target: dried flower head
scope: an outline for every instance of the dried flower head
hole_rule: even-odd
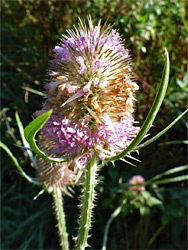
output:
[[[124,46],[123,41],[118,32],[109,25],[105,25],[101,28],[100,22],[94,27],[90,17],[88,17],[88,25],[79,21],[79,27],[72,30],[68,30],[58,45],[52,50],[55,54],[55,59],[51,63],[51,69],[49,72],[50,80],[45,86],[47,93],[47,97],[43,105],[42,110],[35,112],[36,117],[49,109],[53,109],[53,113],[41,131],[40,140],[40,144],[42,148],[47,150],[50,155],[67,158],[67,162],[60,164],[47,164],[46,168],[43,160],[39,160],[39,178],[49,186],[59,185],[64,188],[69,184],[73,184],[78,178],[78,172],[83,171],[88,159],[89,159],[95,154],[102,160],[108,157],[114,156],[127,147],[138,132],[138,128],[134,126],[134,120],[132,116],[134,96],[133,95],[134,91],[138,90],[138,86],[134,81],[134,77],[129,52]]]

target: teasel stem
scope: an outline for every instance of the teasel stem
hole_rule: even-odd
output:
[[[54,201],[54,205],[56,216],[56,217],[58,224],[57,223],[59,235],[60,241],[60,245],[62,249],[63,250],[67,250],[69,249],[68,236],[66,229],[65,215],[63,207],[63,203],[62,192],[59,187],[55,188],[54,187],[53,195]]]
[[[91,225],[92,210],[94,206],[95,190],[94,191],[95,186],[97,183],[97,178],[96,180],[98,168],[97,162],[98,164],[98,158],[94,155],[92,159],[88,161],[82,184],[83,190],[82,188],[81,203],[81,212],[79,224],[78,235],[76,239],[75,246],[75,250],[83,250],[88,246],[87,242],[89,230]]]

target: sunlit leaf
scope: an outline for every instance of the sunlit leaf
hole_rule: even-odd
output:
[[[148,206],[152,207],[153,206],[158,205],[162,205],[162,201],[156,198],[151,196],[147,202]]]

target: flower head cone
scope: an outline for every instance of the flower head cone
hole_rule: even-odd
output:
[[[41,131],[40,142],[42,148],[48,150],[50,155],[67,158],[67,162],[55,164],[45,167],[43,160],[39,160],[39,178],[49,186],[59,185],[63,188],[74,183],[78,178],[78,173],[82,172],[88,160],[95,154],[102,160],[116,155],[126,148],[130,143],[137,133],[138,128],[134,127],[134,120],[132,116],[134,99],[133,92],[139,88],[134,81],[134,75],[132,70],[129,52],[123,45],[123,41],[117,31],[110,26],[105,25],[101,27],[100,22],[94,27],[90,17],[88,17],[88,26],[80,21],[79,27],[72,30],[68,30],[54,50],[55,58],[51,63],[51,69],[49,72],[50,80],[45,86],[47,93],[47,97],[43,105],[43,109],[35,113],[36,116],[53,108],[53,113]],[[57,181],[54,180],[59,176]]]

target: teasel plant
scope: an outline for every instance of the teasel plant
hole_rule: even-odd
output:
[[[37,178],[31,178],[25,173],[9,149],[1,142],[1,147],[9,154],[20,172],[29,182],[42,187],[41,193],[46,191],[53,195],[54,206],[58,227],[60,243],[63,250],[69,249],[68,237],[63,206],[63,195],[74,196],[73,189],[76,185],[81,187],[80,210],[78,233],[75,239],[75,249],[84,249],[88,246],[87,242],[92,219],[92,212],[96,196],[95,187],[98,182],[98,171],[109,162],[113,163],[117,160],[128,162],[129,157],[134,160],[130,153],[138,151],[160,137],[174,125],[187,111],[185,111],[163,130],[152,138],[142,143],[153,123],[163,101],[168,86],[170,66],[168,53],[165,48],[165,64],[161,82],[158,88],[155,99],[149,113],[142,126],[139,127],[133,117],[135,97],[135,92],[139,89],[136,80],[129,51],[124,45],[124,41],[116,29],[106,23],[102,26],[100,22],[94,26],[90,15],[85,22],[79,21],[78,27],[71,30],[67,30],[67,34],[62,36],[59,43],[53,50],[55,54],[54,58],[50,63],[48,74],[48,79],[45,85],[46,96],[41,110],[37,110],[34,114],[35,118],[24,130],[17,112],[16,118],[22,137],[24,147],[37,170]],[[39,131],[39,135],[36,141],[35,138]]]

